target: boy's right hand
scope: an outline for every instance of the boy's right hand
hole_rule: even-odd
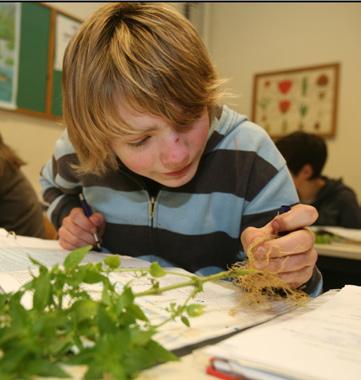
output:
[[[63,219],[62,225],[58,231],[59,241],[61,247],[68,250],[72,250],[87,245],[95,245],[94,233],[97,233],[100,238],[104,231],[105,223],[104,216],[99,213],[93,213],[90,217],[86,217],[82,208],[73,208],[69,215]]]

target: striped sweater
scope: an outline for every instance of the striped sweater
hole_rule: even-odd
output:
[[[48,214],[55,226],[60,227],[63,218],[68,215],[71,209],[80,205],[78,195],[82,191],[91,207],[105,216],[106,224],[102,245],[109,251],[133,256],[148,255],[157,255],[181,267],[194,272],[204,267],[213,266],[224,268],[238,260],[242,254],[240,235],[247,226],[263,226],[275,216],[280,205],[298,203],[298,198],[284,160],[265,131],[242,116],[223,105],[220,115],[213,119],[207,144],[195,176],[189,183],[177,188],[169,188],[162,186],[156,197],[152,197],[146,189],[146,179],[133,173],[120,163],[117,171],[109,171],[105,176],[85,175],[79,177],[70,166],[77,162],[77,157],[66,133],[57,141],[53,158],[43,167],[41,180],[44,199],[49,205]]]

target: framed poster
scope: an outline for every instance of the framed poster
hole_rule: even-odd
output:
[[[252,120],[267,130],[272,138],[277,138],[298,130],[317,134],[323,137],[334,137],[336,130],[337,102],[339,78],[339,63],[329,64],[255,74],[254,78],[253,89]]]
[[[61,105],[61,80],[62,76],[61,65],[62,51],[68,37],[82,21],[57,9],[47,3],[26,1],[18,3],[0,3],[0,108],[27,115],[54,120],[59,120],[62,114]],[[61,25],[59,30],[57,22],[60,18]]]
[[[16,104],[18,73],[19,40],[20,22],[20,7],[19,3],[1,3],[0,6],[0,106],[5,108],[16,109]]]

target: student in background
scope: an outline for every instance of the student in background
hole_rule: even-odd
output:
[[[16,154],[12,148],[5,144],[0,133],[0,227],[4,228],[9,231],[14,231],[16,234],[28,236],[44,238],[45,236],[42,207],[36,195],[35,191],[21,170],[21,166],[25,165],[25,162]]]
[[[190,271],[204,274],[221,270],[244,257],[244,251],[258,239],[263,239],[255,251],[255,266],[274,271],[294,288],[304,286],[309,293],[316,294],[320,291],[321,278],[315,266],[317,255],[313,245],[313,236],[305,227],[313,223],[318,214],[312,206],[297,205],[284,214],[276,216],[280,205],[293,205],[299,201],[284,160],[265,131],[225,106],[220,106],[220,81],[200,38],[191,24],[169,5],[154,3],[111,3],[103,7],[84,23],[67,47],[63,64],[63,113],[66,130],[56,144],[54,156],[42,170],[43,197],[49,204],[49,216],[58,229],[60,244],[67,249],[95,243],[94,234],[101,236],[103,247],[115,253],[146,257],[185,268]],[[81,191],[95,213],[88,218],[84,213],[79,200]],[[289,235],[278,238],[274,235],[281,231],[289,231]],[[265,263],[265,253],[270,253],[270,260]]]
[[[286,160],[300,198],[301,202],[313,205],[319,211],[319,217],[316,222],[317,225],[346,227],[351,228],[361,228],[361,210],[358,203],[356,195],[352,189],[344,184],[341,179],[331,179],[321,174],[327,159],[327,147],[325,141],[320,137],[314,134],[298,131],[285,136],[277,141],[276,145]]]

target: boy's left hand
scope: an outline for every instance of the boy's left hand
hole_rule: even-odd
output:
[[[317,211],[313,206],[299,204],[294,206],[287,212],[277,216],[270,222],[262,228],[249,227],[242,232],[241,239],[245,252],[247,252],[251,244],[255,244],[253,249],[254,257],[253,267],[257,269],[267,270],[272,272],[276,272],[279,277],[289,284],[292,288],[296,288],[304,284],[311,278],[317,259],[317,253],[314,247],[314,234],[306,228],[315,222],[318,216]],[[288,232],[283,236],[276,236],[281,232]]]

